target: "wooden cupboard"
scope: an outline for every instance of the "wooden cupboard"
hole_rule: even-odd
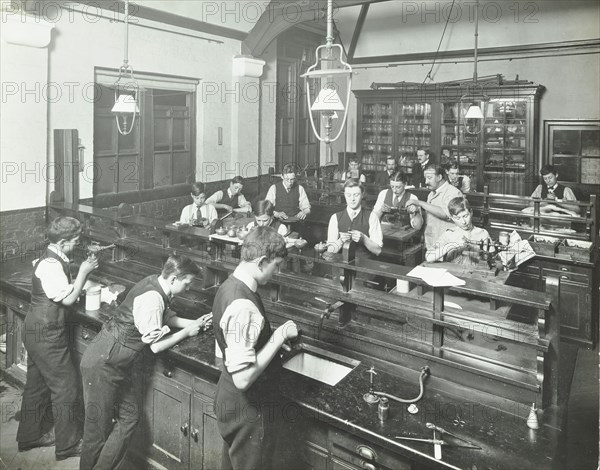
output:
[[[465,96],[468,92],[466,85],[449,84],[427,85],[416,87],[402,84],[391,89],[354,90],[357,101],[357,151],[365,172],[383,171],[386,157],[391,154],[398,162],[401,168],[410,173],[416,158],[417,148],[429,148],[435,161],[443,163],[457,162],[460,174],[471,176],[473,190],[482,191],[484,185],[489,186],[492,193],[524,195],[530,194],[538,180],[539,100],[544,88],[539,85],[528,82],[514,82],[506,85],[484,84],[479,98],[466,100]],[[477,122],[465,119],[465,114],[470,104],[477,104],[482,110],[484,119]]]

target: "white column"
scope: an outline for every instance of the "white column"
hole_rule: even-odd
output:
[[[259,148],[260,116],[261,85],[260,81],[265,61],[248,56],[234,56],[233,61],[233,82],[236,86],[236,98],[232,104],[231,125],[231,147],[232,163],[238,165],[240,169],[240,175],[244,177],[252,177],[259,174],[258,163],[260,159],[258,155]]]
[[[51,31],[54,25],[43,20],[19,13],[10,14],[5,11],[2,16],[0,67],[2,82],[0,141],[1,182],[0,187],[0,211],[40,207],[46,205],[47,184],[49,169],[47,163],[48,91],[48,49],[51,39]]]

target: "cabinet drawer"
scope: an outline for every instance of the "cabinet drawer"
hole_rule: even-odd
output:
[[[193,377],[193,391],[199,393],[211,399],[211,400],[215,398],[216,392],[216,385],[198,377]]]
[[[590,275],[593,270],[589,267],[556,262],[556,263],[546,261],[539,264],[542,269],[558,271],[566,273],[573,273],[585,275]]]
[[[29,311],[30,307],[30,303],[22,298],[14,294],[7,292],[2,292],[0,298],[0,302],[8,307],[21,313],[25,314]]]
[[[155,373],[166,379],[170,379],[186,387],[191,388],[192,386],[192,375],[188,372],[181,369],[173,365],[169,360],[162,358],[158,358],[155,365]]]
[[[552,276],[557,278],[562,281],[568,281],[578,283],[587,286],[590,284],[590,280],[587,274],[578,273],[566,270],[558,270],[552,269],[542,268],[542,276],[545,277]]]
[[[393,453],[388,450],[373,444],[368,441],[339,430],[330,429],[330,439],[332,446],[332,461],[336,457],[356,467],[367,470],[372,469],[409,470],[412,468],[409,460],[402,456]]]

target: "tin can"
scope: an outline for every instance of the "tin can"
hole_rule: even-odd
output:
[[[499,233],[499,243],[504,246],[508,246],[510,237],[508,232],[504,231],[500,232]]]
[[[387,420],[389,412],[389,402],[387,398],[383,397],[381,397],[379,402],[378,409],[378,416],[380,421],[384,421]]]

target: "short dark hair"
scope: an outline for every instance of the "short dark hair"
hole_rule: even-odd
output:
[[[200,182],[194,182],[191,186],[191,194],[195,196],[199,196],[201,194],[205,193],[205,187],[204,183]]]
[[[354,156],[355,157],[351,157],[348,159],[348,163],[358,163],[356,164],[360,163],[358,157]]]
[[[60,216],[51,221],[47,229],[47,238],[52,243],[56,243],[62,240],[71,240],[81,234],[82,230],[80,221],[72,217],[66,216]]]
[[[455,162],[450,162],[445,165],[446,172],[447,171],[449,171],[451,169],[459,169],[458,164]]]
[[[433,164],[429,164],[423,169],[423,173],[427,172],[428,171],[435,171],[436,175],[440,176],[445,177],[445,171],[443,167],[439,165]]]
[[[278,257],[282,258],[286,257],[288,253],[286,247],[286,243],[283,237],[273,228],[264,226],[259,226],[250,231],[245,238],[241,248],[241,260],[248,262],[252,261],[263,256],[270,262]]]
[[[258,216],[264,215],[273,216],[274,212],[274,207],[272,203],[268,200],[261,200],[257,203],[255,211],[255,215]]]
[[[296,164],[292,163],[288,163],[283,167],[282,174],[283,175],[291,173],[295,173],[294,174],[298,173],[298,168]]]
[[[540,175],[543,176],[544,176],[551,173],[555,175],[557,175],[557,172],[554,166],[552,165],[544,165],[540,170]]]
[[[394,156],[390,155],[389,154],[386,158],[386,162],[388,160],[392,160],[396,163],[397,163],[396,158]]]
[[[239,184],[244,185],[244,179],[240,176],[235,176],[235,177],[231,179],[230,183],[233,184]]]
[[[361,181],[359,179],[355,178],[349,178],[345,181],[344,185],[344,189],[349,188],[355,187],[359,187],[360,188],[362,193],[364,193],[365,188]]]
[[[192,275],[197,276],[200,272],[200,268],[188,257],[180,255],[171,255],[164,264],[161,273],[161,278],[166,279],[173,275],[177,277],[188,275]]]
[[[417,147],[417,152],[420,151],[422,151],[426,153],[424,154],[430,155],[430,149],[426,147]]]
[[[448,208],[450,215],[456,215],[465,210],[471,213],[471,208],[470,204],[466,198],[459,196],[461,197],[456,197],[450,200],[448,204]]]
[[[392,182],[402,182],[406,184],[407,182],[407,175],[402,171],[397,171],[392,173],[389,177],[389,181]]]

